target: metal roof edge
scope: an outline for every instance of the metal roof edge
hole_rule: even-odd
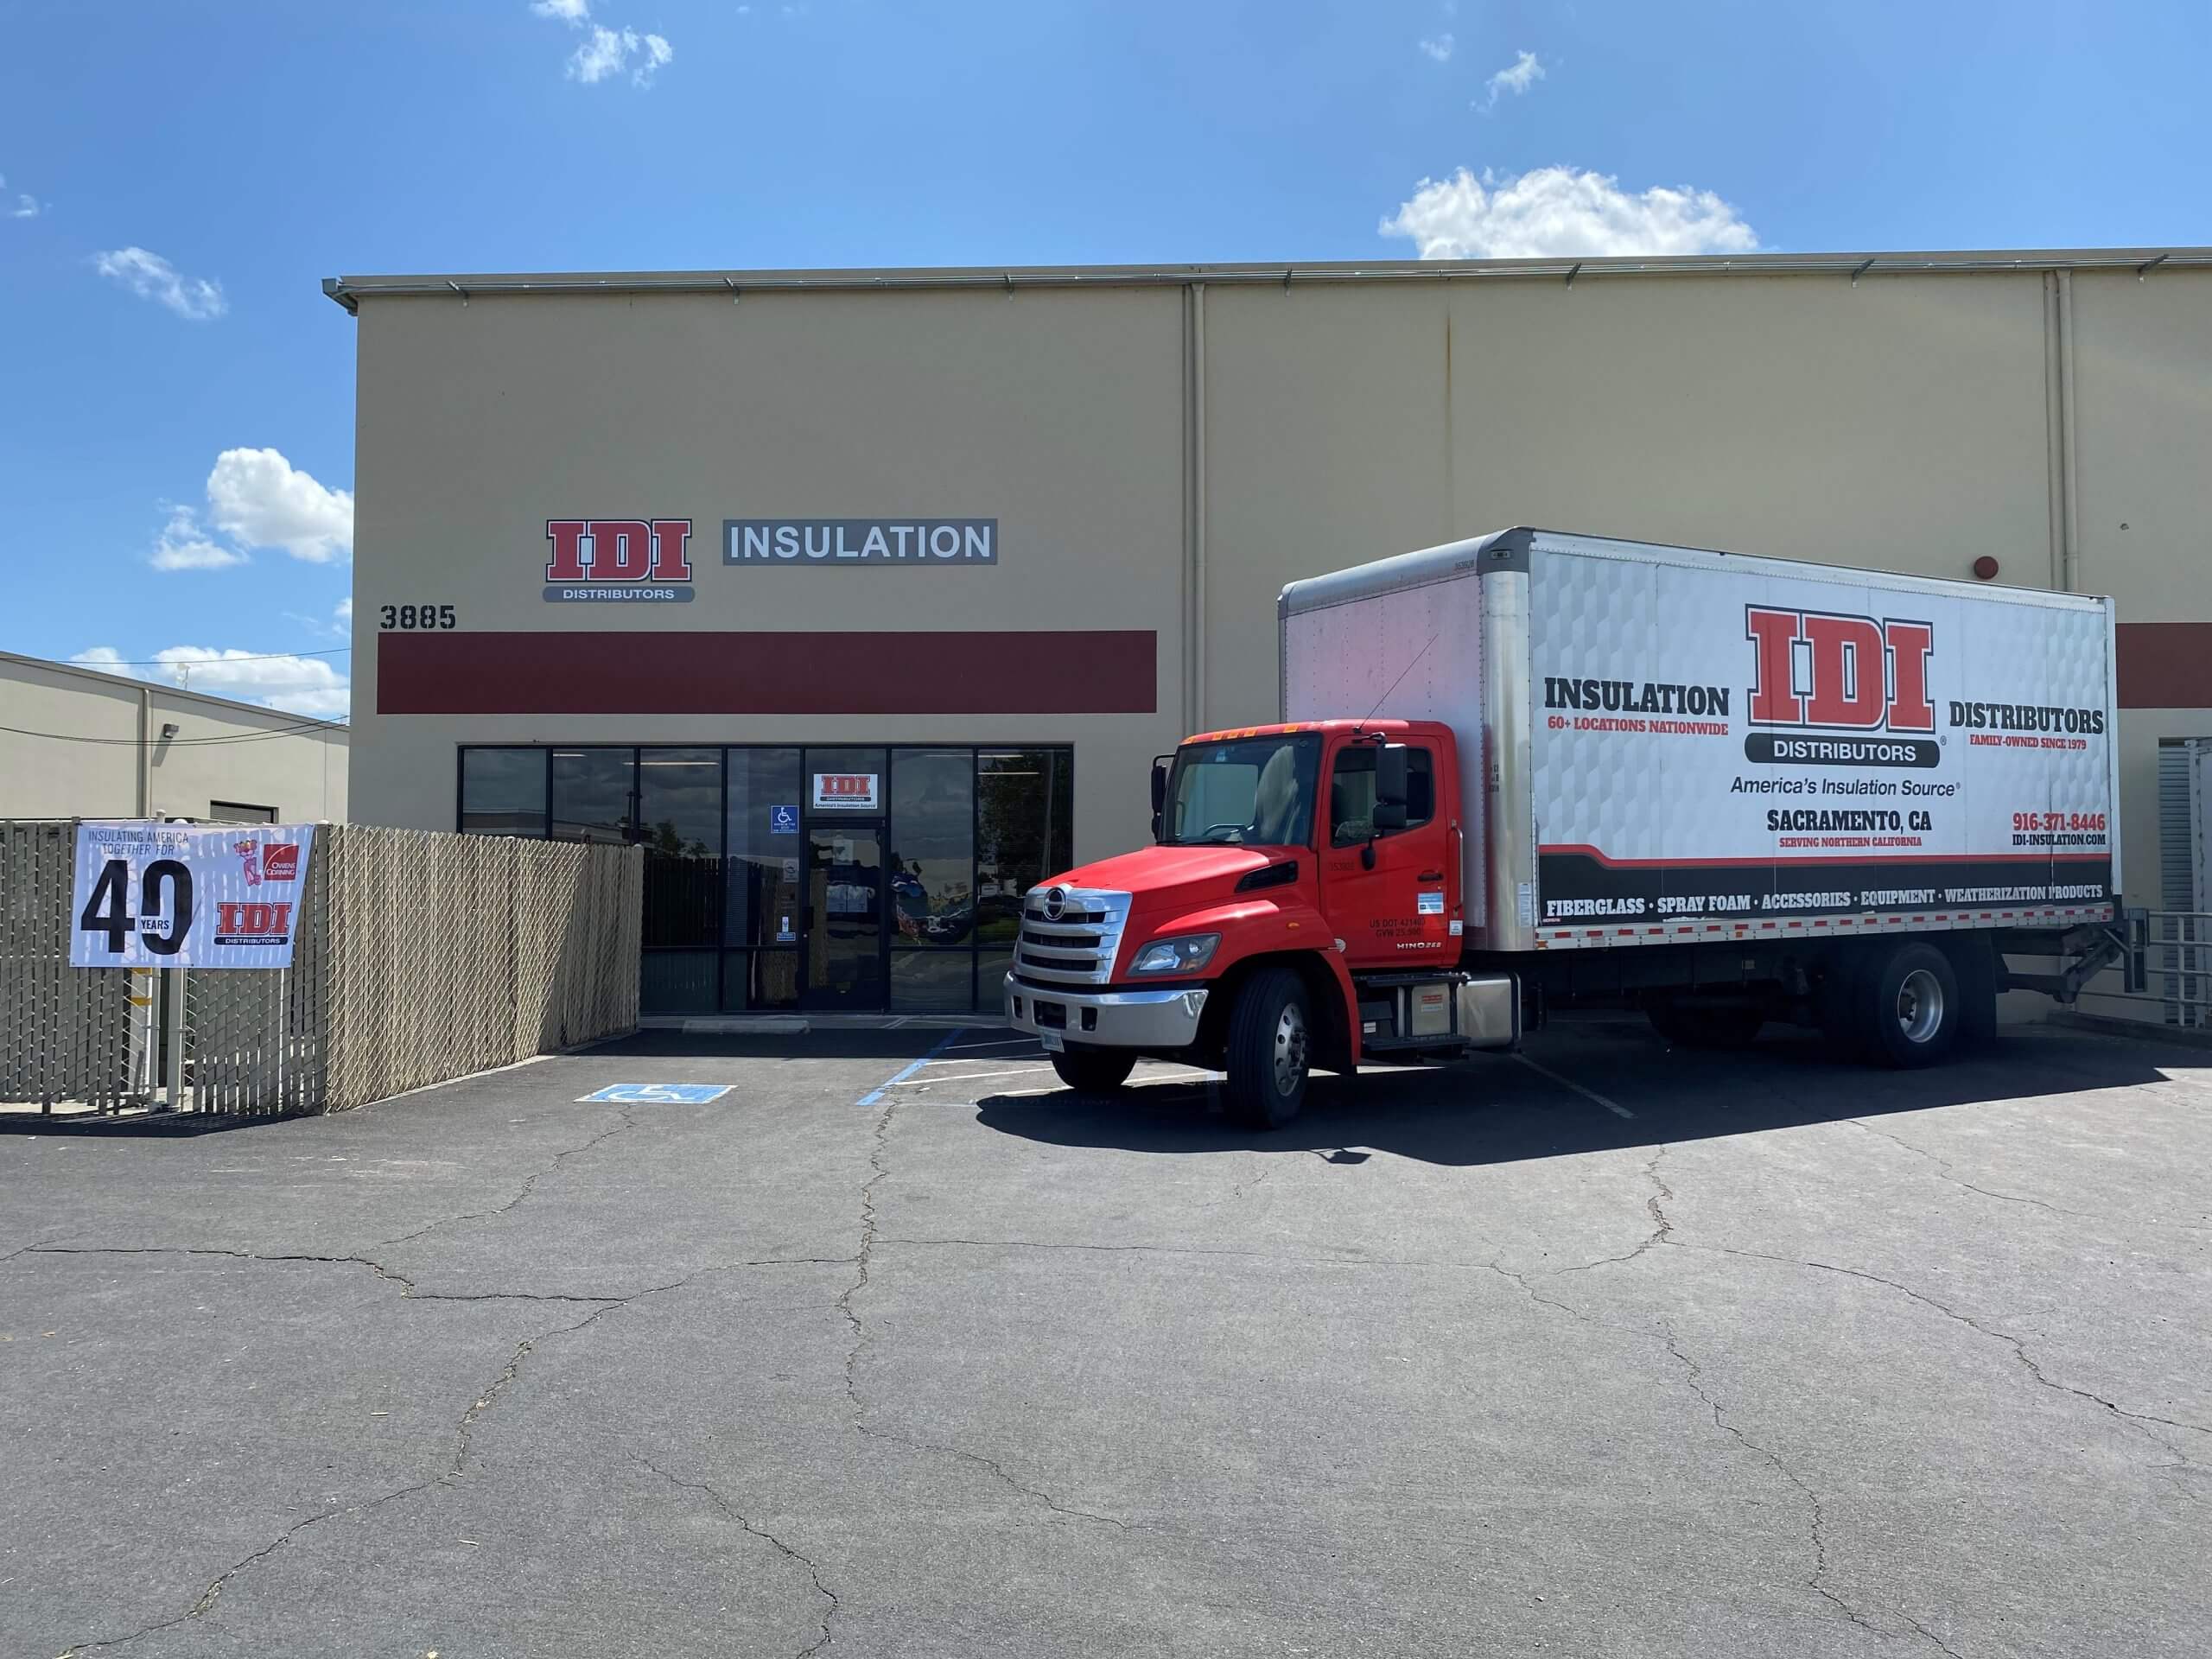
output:
[[[719,271],[398,274],[330,276],[321,280],[324,295],[353,313],[362,297],[540,296],[725,293],[738,302],[748,292],[922,291],[932,289],[1182,286],[1196,284],[1297,286],[1342,283],[1558,279],[1565,283],[1618,276],[1743,276],[1840,275],[1851,278],[1899,275],[2028,273],[2049,270],[2133,270],[2140,278],[2160,268],[2212,267],[2212,246],[2049,250],[1794,253],[1514,259],[1349,261],[1035,266],[791,269]]]
[[[334,735],[350,741],[350,724],[226,697],[162,681],[129,677],[80,664],[0,650],[0,668],[16,664],[95,681],[105,686],[129,690],[149,690],[160,695],[214,706],[233,713],[251,715],[289,728],[285,734],[310,740]]]

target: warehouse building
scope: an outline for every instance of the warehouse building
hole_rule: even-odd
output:
[[[346,726],[169,685],[124,677],[73,664],[0,652],[0,818],[121,818],[164,817],[215,822],[341,821],[346,817],[349,733]]]
[[[657,1012],[995,1007],[1021,890],[1055,867],[1128,848],[1147,836],[1147,765],[1185,734],[1275,716],[1275,595],[1289,580],[1518,523],[2119,598],[2126,898],[2158,905],[2159,747],[2212,727],[2212,250],[2119,251],[1205,267],[346,277],[325,284],[359,330],[353,814],[367,823],[642,842],[651,849],[645,995]]]

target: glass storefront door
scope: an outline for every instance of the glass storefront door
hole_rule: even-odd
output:
[[[884,842],[887,760],[884,749],[810,747],[805,751],[807,869],[804,907],[801,1007],[823,1010],[878,1011],[887,1006],[884,957],[887,912],[889,907]]]
[[[885,886],[880,819],[816,818],[809,828],[804,981],[799,1006],[814,1009],[879,1010],[887,1005],[884,966]]]

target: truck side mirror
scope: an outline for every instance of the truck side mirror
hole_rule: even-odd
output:
[[[1401,809],[1400,828],[1403,828],[1402,810],[1409,801],[1408,751],[1404,745],[1386,744],[1377,751],[1376,764],[1376,800],[1378,808],[1387,804]]]
[[[1377,834],[1403,830],[1408,825],[1408,808],[1403,803],[1378,801],[1373,810],[1372,821],[1373,826]]]
[[[1152,834],[1156,843],[1161,839],[1164,824],[1164,812],[1168,771],[1168,762],[1166,757],[1156,757],[1153,764],[1150,784]]]

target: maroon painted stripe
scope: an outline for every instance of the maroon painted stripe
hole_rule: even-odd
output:
[[[1158,639],[1154,631],[1060,631],[921,632],[383,632],[378,640],[378,709],[380,714],[1024,714],[1155,713]]]
[[[2118,695],[2122,709],[2212,709],[2212,622],[2121,622],[2116,627]]]

